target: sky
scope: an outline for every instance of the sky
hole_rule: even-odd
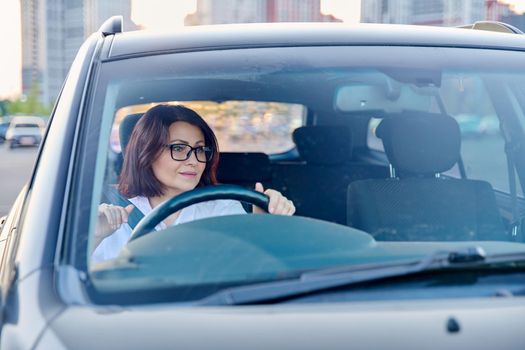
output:
[[[20,0],[0,0],[0,46],[2,54],[0,54],[0,98],[16,98],[21,92],[21,63]],[[177,1],[155,0],[132,0],[132,19],[135,23],[140,24],[150,29],[172,29],[183,26],[184,16],[196,10],[196,0]],[[358,23],[360,11],[360,0],[322,0],[322,11],[326,14],[332,14],[348,22]],[[166,9],[161,11],[158,9]]]
[[[166,6],[166,0],[132,0],[132,9],[133,7],[132,19],[137,23],[149,23],[149,28],[156,29],[172,29],[178,26],[183,26],[183,21],[186,14],[195,12],[196,8],[196,1],[192,0],[181,1],[177,1],[177,10],[173,11],[151,11],[150,8],[161,8]],[[326,14],[332,14],[346,22],[351,22],[356,23],[359,21],[361,0],[321,0],[322,7],[321,11]]]
[[[20,0],[0,0],[0,98],[15,98],[19,95],[21,88],[21,63]],[[183,26],[183,21],[186,14],[194,12],[196,8],[195,0],[174,1],[158,0],[132,0],[132,20],[136,23],[151,29],[172,29]],[[361,0],[321,0],[321,9],[324,14],[331,14],[347,23],[357,23],[359,20]],[[502,2],[514,4],[516,11],[525,11],[525,0],[499,0]]]

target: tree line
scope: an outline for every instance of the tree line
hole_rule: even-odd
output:
[[[5,116],[21,114],[34,115],[49,116],[51,112],[52,107],[48,105],[43,104],[39,99],[39,91],[38,86],[34,86],[27,95],[24,95],[16,99],[10,100],[6,99],[4,100],[0,100],[0,116]]]

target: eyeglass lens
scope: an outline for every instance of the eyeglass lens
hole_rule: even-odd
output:
[[[201,146],[194,148],[188,145],[182,144],[173,144],[169,146],[171,150],[171,155],[174,160],[181,161],[186,160],[190,157],[192,152],[194,152],[197,160],[198,161],[203,163],[211,160],[212,152],[209,147]]]

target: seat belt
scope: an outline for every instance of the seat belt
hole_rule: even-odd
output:
[[[104,194],[110,203],[124,207],[129,205],[133,205],[129,200],[121,195],[115,187],[110,185],[109,187],[108,185]],[[138,208],[134,206],[134,208],[128,217],[128,224],[131,228],[133,230],[140,220],[145,216]]]
[[[521,220],[518,219],[517,197],[516,180],[514,163],[513,159],[514,155],[514,151],[512,142],[505,142],[505,151],[507,160],[507,164],[509,184],[509,192],[511,198],[512,218],[512,227],[511,236],[515,239],[518,235],[518,231],[521,225]]]
[[[511,202],[511,213],[512,217],[511,222],[511,237],[515,240],[517,240],[521,234],[523,219],[519,217],[517,196],[516,178],[514,156],[515,158],[517,145],[512,139],[511,133],[510,133],[506,124],[501,124],[500,127],[502,136],[505,142],[504,149],[506,155],[509,186],[509,191]]]

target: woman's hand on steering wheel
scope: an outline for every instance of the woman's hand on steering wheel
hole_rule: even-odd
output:
[[[276,190],[264,190],[261,184],[257,184],[256,187],[259,191],[245,188],[233,185],[220,185],[197,188],[193,190],[185,192],[166,201],[157,206],[147,215],[141,220],[133,230],[129,239],[130,242],[149,233],[154,231],[156,225],[170,215],[175,212],[193,204],[212,200],[225,199],[238,200],[257,206],[255,212],[263,212],[273,204],[272,210],[274,214],[289,215],[293,214],[295,208],[292,203]]]
[[[275,190],[271,189],[264,190],[263,185],[258,181],[255,186],[255,190],[268,196],[269,198],[269,204],[268,211],[270,214],[281,215],[293,215],[295,212],[295,207],[292,201],[288,199],[279,192]],[[257,206],[253,205],[253,213],[265,213],[265,211]]]

